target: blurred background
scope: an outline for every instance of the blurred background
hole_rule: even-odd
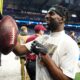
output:
[[[3,15],[10,15],[16,19],[18,23],[21,21],[23,23],[28,24],[26,25],[35,24],[39,24],[34,22],[36,22],[36,21],[40,23],[41,22],[42,24],[45,20],[44,21],[45,17],[44,19],[45,13],[47,13],[48,9],[53,5],[57,5],[55,4],[60,5],[61,5],[65,7],[69,10],[69,16],[67,22],[69,24],[77,24],[72,26],[72,27],[79,28],[79,25],[76,25],[80,23],[80,0],[75,0],[77,1],[73,0],[18,0],[20,1],[16,0],[3,0]],[[19,19],[20,21],[18,21]],[[69,27],[71,27],[70,25]]]
[[[60,5],[67,8],[68,10],[68,16],[66,16],[67,18],[65,26],[66,33],[70,33],[68,32],[73,31],[75,32],[76,39],[77,37],[77,42],[79,45],[80,47],[80,0],[0,0],[0,11],[3,16],[9,15],[13,17],[16,21],[19,29],[20,31],[21,26],[26,26],[28,29],[29,34],[33,34],[34,32],[34,30],[33,29],[36,24],[43,24],[46,28],[45,16],[49,8],[53,5]],[[16,57],[11,51],[10,55],[4,56],[6,55],[2,55],[2,57],[0,59],[0,80],[21,80],[20,67],[20,63],[18,58],[16,58]]]
[[[69,31],[72,30],[74,30],[78,32],[80,31],[80,0],[3,0],[3,15],[11,15],[14,19],[15,17],[16,22],[17,22],[19,27],[24,24],[25,25],[29,26],[29,28],[33,28],[35,24],[45,24],[43,25],[47,24],[45,22],[45,17],[44,19],[46,12],[47,14],[48,9],[53,5],[61,5],[67,8],[69,11],[67,18],[66,25],[65,24],[65,29]],[[79,33],[76,34],[79,35]]]

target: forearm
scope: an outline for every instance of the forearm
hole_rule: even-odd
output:
[[[65,75],[63,73],[60,68],[58,68],[54,62],[55,61],[51,61],[53,60],[46,54],[44,53],[48,53],[48,52],[47,48],[43,45],[36,41],[34,41],[31,47],[31,51],[32,51],[37,54],[41,54],[40,53],[42,54],[42,59],[44,63],[48,69],[49,71],[52,75],[54,80],[72,80]]]
[[[19,55],[23,55],[28,52],[29,52],[27,48],[23,45],[20,45],[20,43],[17,43],[13,50],[14,53],[19,56]]]
[[[52,59],[48,56],[50,55],[42,55],[42,59],[44,63],[48,69],[52,76],[54,80],[73,80],[71,79],[65,75],[63,73],[61,69],[57,67],[55,63],[54,64],[54,60],[53,62]]]

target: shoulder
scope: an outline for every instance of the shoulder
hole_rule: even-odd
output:
[[[65,44],[65,47],[72,49],[79,49],[79,47],[76,41],[71,38],[71,37],[66,34],[65,33],[63,44]]]
[[[65,41],[70,44],[77,44],[77,42],[68,35],[66,33],[65,36],[64,41]]]
[[[29,36],[26,41],[27,42],[29,42],[35,39],[36,38],[38,37],[34,34],[34,35]]]
[[[49,38],[49,35],[45,35],[47,34],[40,36],[35,39],[40,43],[42,43]]]

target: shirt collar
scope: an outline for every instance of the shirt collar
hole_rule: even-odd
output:
[[[62,31],[50,33],[50,36],[54,36],[55,37],[65,34],[65,31],[63,29]]]

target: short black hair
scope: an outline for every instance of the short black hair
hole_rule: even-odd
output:
[[[51,7],[48,11],[48,13],[51,12],[55,12],[61,16],[61,17],[66,16],[67,16],[68,12],[68,9],[62,6],[58,5],[55,5]]]

